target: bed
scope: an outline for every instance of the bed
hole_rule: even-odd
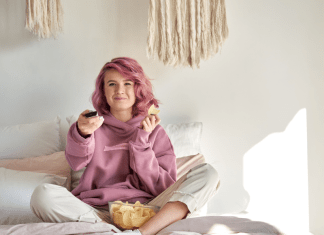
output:
[[[0,234],[20,235],[25,234],[54,234],[114,234],[118,229],[113,225],[102,223],[93,224],[84,222],[52,223],[44,223],[33,214],[29,207],[30,197],[35,187],[42,183],[49,183],[61,185],[70,190],[76,187],[85,168],[74,172],[69,166],[65,158],[64,152],[66,141],[66,137],[69,126],[77,120],[77,115],[72,115],[63,119],[58,116],[53,120],[10,126],[0,127]],[[268,234],[283,234],[276,228],[264,222],[233,216],[221,216],[207,213],[207,204],[195,217],[184,219],[173,224],[160,231],[158,235],[177,234],[186,234],[190,235],[205,234],[251,234],[255,235]],[[197,122],[190,123],[169,124],[161,124],[168,134],[173,145],[177,159],[177,173],[179,178],[191,168],[206,161],[201,151],[200,144],[203,123]]]

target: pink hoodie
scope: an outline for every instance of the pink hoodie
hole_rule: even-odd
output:
[[[119,121],[110,113],[104,116],[104,124],[89,137],[85,139],[79,134],[75,123],[70,127],[67,138],[67,144],[65,152],[67,161],[75,172],[86,166],[86,168],[80,180],[79,184],[71,193],[84,202],[92,206],[107,205],[108,201],[113,201],[118,200],[132,202],[139,201],[143,203],[158,195],[170,186],[176,181],[176,157],[173,150],[173,147],[164,129],[159,125],[150,133],[138,128],[144,116],[137,116],[126,122]]]

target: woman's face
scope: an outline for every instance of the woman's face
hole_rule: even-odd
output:
[[[132,107],[134,104],[136,99],[135,94],[134,87],[134,83],[130,80],[126,80],[118,71],[114,69],[110,69],[105,73],[104,82],[104,89],[107,102],[110,107],[110,111],[112,114],[117,113],[121,113],[132,114]]]

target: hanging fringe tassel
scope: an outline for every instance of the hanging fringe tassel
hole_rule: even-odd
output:
[[[155,58],[155,52],[154,54],[156,44],[155,41],[156,38],[155,33],[156,14],[155,13],[155,0],[150,0],[149,12],[148,21],[148,29],[147,48],[147,55],[152,55],[153,57],[154,60]]]
[[[176,15],[175,19],[176,23],[175,29],[174,42],[175,47],[174,50],[176,56],[176,60],[173,65],[178,66],[180,63],[181,59],[183,56],[183,46],[182,29],[181,10],[181,0],[176,0]]]
[[[172,41],[171,24],[171,11],[170,0],[166,0],[165,8],[166,22],[166,50],[165,57],[163,62],[166,64],[168,64],[172,63],[173,59],[173,45]]]
[[[187,0],[182,0],[182,5],[180,11],[181,9],[182,29],[183,47],[183,55],[180,59],[180,65],[183,66],[187,66],[189,65],[188,61],[189,43],[189,32],[188,28],[189,22],[188,23],[189,17],[189,15],[187,11],[188,10],[187,5]]]
[[[36,35],[40,38],[49,38],[53,36],[56,39],[58,36],[58,34],[63,32],[63,9],[60,0],[26,0],[26,22],[25,26],[28,30]]]
[[[210,44],[210,26],[209,7],[209,2],[206,0],[202,0],[202,18],[201,16],[202,22],[202,59],[207,60],[208,60],[210,56],[209,52]]]
[[[198,69],[199,67],[201,55],[201,20],[199,20],[201,15],[201,2],[200,0],[196,0],[196,8],[197,6],[196,15],[197,22],[196,33],[196,57],[195,59]]]
[[[196,54],[196,24],[195,5],[195,0],[190,0],[190,13],[189,17],[190,23],[190,47],[189,57],[188,61],[190,65],[195,66],[196,66],[196,62],[195,58]]]
[[[163,61],[165,60],[166,52],[166,37],[165,22],[164,5],[164,0],[160,0],[160,8],[159,21],[158,21],[160,29],[159,32],[160,39],[159,50],[158,52],[159,58],[162,62]]]
[[[210,58],[214,55],[219,52],[228,36],[228,29],[226,17],[226,13],[225,0],[154,0],[150,0],[148,23],[147,56],[149,58],[157,56],[165,65],[178,66],[189,66],[193,68],[199,67],[201,59],[206,60]],[[156,1],[158,1],[159,5],[156,5]]]

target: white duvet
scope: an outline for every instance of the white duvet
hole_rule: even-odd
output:
[[[252,221],[248,219],[229,216],[201,216],[203,217],[190,218],[178,221],[162,230],[157,235],[192,235],[215,234],[224,235],[228,234],[251,235],[283,235],[276,228],[264,222]],[[95,223],[95,224],[84,222],[68,222],[64,223],[36,223],[12,225],[0,225],[0,234],[21,235],[49,235],[72,234],[91,234],[110,235],[120,231],[115,226],[104,223]]]

